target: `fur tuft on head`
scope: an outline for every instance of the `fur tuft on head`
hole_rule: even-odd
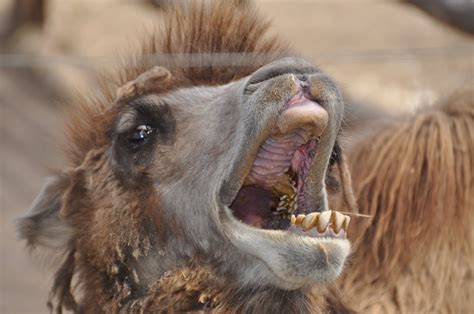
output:
[[[446,232],[452,235],[462,229],[468,221],[459,221],[468,204],[473,201],[473,183],[472,172],[474,165],[474,105],[466,101],[470,97],[456,96],[445,104],[423,109],[412,118],[401,119],[372,138],[364,141],[350,156],[352,175],[358,191],[358,204],[362,213],[373,216],[370,225],[375,227],[365,233],[363,242],[373,244],[368,248],[377,265],[383,265],[383,269],[390,273],[403,260],[410,259],[412,255],[433,243],[433,239],[447,236]],[[453,228],[437,228],[442,225],[453,226]]]
[[[132,81],[152,68],[158,65],[170,71],[171,77],[161,84],[156,84],[151,92],[156,94],[169,92],[184,87],[205,85],[206,86],[222,85],[249,75],[262,66],[282,57],[289,55],[289,49],[268,33],[269,23],[260,17],[251,5],[232,5],[227,1],[213,1],[207,4],[205,1],[172,8],[163,17],[162,23],[157,25],[157,30],[148,36],[141,48],[129,58],[124,60],[120,70],[102,78],[100,93],[93,98],[81,97],[74,108],[67,130],[68,140],[65,149],[68,158],[73,166],[77,166],[84,160],[86,152],[105,146],[109,140],[108,135],[113,120],[120,108],[115,102],[117,89]]]
[[[355,241],[355,254],[343,280],[343,291],[360,291],[356,300],[346,299],[351,303],[360,305],[357,310],[368,311],[377,303],[388,307],[377,309],[384,312],[394,310],[401,311],[400,305],[406,306],[405,310],[433,311],[444,306],[447,311],[464,312],[467,298],[466,291],[450,292],[445,287],[459,285],[474,268],[471,263],[474,256],[474,234],[471,229],[474,222],[474,179],[472,175],[474,168],[474,90],[468,90],[457,94],[436,106],[423,108],[413,116],[400,118],[370,137],[355,145],[349,157],[355,188],[358,195],[358,204],[361,213],[369,215],[373,218],[353,221],[351,230]],[[363,291],[374,291],[374,288],[363,289],[368,285],[375,287],[378,283],[385,291],[381,294],[365,295]],[[418,295],[413,295],[414,285],[419,285]],[[406,300],[400,303],[396,299],[406,297],[416,303]]]

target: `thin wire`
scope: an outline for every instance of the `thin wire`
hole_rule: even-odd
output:
[[[373,215],[369,215],[357,213],[349,212],[345,212],[341,211],[343,212],[339,212],[346,215],[358,217],[365,218],[371,218],[375,217]]]
[[[392,49],[377,49],[361,51],[355,51],[345,50],[319,53],[313,58],[319,63],[357,63],[398,62],[411,62],[418,59],[435,58],[439,57],[448,58],[455,58],[470,57],[474,56],[474,45],[464,45],[466,46],[448,47],[414,48]],[[185,67],[193,67],[213,65],[214,66],[245,66],[249,64],[254,64],[260,60],[267,60],[271,55],[248,53],[218,53],[216,54],[156,54],[146,56],[145,61],[155,64],[163,63],[172,60],[174,64]],[[120,62],[123,58],[118,57],[96,56],[89,57],[85,56],[63,55],[49,56],[18,54],[4,54],[0,56],[0,67],[30,67],[64,65],[76,67],[81,67],[92,68],[106,64],[112,64]],[[202,62],[204,60],[209,60],[208,64]]]

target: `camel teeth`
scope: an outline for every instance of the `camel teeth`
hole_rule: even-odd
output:
[[[282,215],[286,212],[287,212],[286,208],[276,208],[273,212],[274,215]]]
[[[290,224],[303,228],[304,232],[316,227],[320,236],[324,236],[329,234],[336,235],[339,237],[341,236],[341,230],[346,232],[350,222],[351,218],[336,211],[329,210],[321,213],[317,212],[313,212],[308,214],[299,214],[295,216],[294,214],[289,214],[285,217],[290,220]],[[345,233],[342,234],[343,237],[345,237]],[[330,227],[333,230],[329,230]]]
[[[210,296],[206,294],[202,293],[199,297],[199,298],[198,302],[203,304],[209,301],[210,300]]]
[[[295,225],[299,225],[302,224],[303,220],[304,222],[305,215],[303,214],[299,214],[298,216],[297,214],[295,221]]]
[[[339,212],[333,211],[332,219],[333,227],[334,231],[338,234],[345,221],[345,216]]]
[[[314,213],[308,213],[303,221],[302,225],[305,230],[309,229],[315,226],[317,222],[318,221],[316,221],[319,215],[319,213],[312,212]]]
[[[351,220],[351,218],[349,216],[345,215],[343,216],[345,217],[344,222],[342,228],[346,231],[347,231],[349,224]]]
[[[325,231],[327,228],[331,218],[332,212],[333,211],[329,210],[321,213],[320,212],[317,228],[318,226],[318,231],[321,233]]]

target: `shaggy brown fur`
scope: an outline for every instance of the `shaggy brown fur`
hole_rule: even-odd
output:
[[[358,192],[358,203],[360,212],[374,217],[365,223],[362,218],[352,225],[351,233],[355,244],[355,252],[350,265],[340,283],[343,298],[353,308],[364,313],[369,312],[440,312],[465,313],[474,307],[473,299],[474,287],[474,235],[472,227],[474,222],[474,90],[467,90],[452,97],[437,106],[424,108],[412,116],[398,119],[378,133],[354,145],[349,157],[355,187]]]
[[[247,313],[255,310],[247,303],[249,297],[258,302],[260,309],[278,312],[281,308],[275,307],[274,303],[266,297],[262,297],[253,291],[246,291],[237,296],[233,290],[228,288],[228,284],[206,267],[187,267],[166,274],[150,287],[150,291],[146,297],[134,301],[121,308],[116,307],[117,303],[113,303],[112,308],[106,308],[106,312],[116,312],[121,309],[128,312],[147,313],[193,311],[211,311],[215,313]],[[297,292],[288,291],[284,293],[275,292],[273,298],[285,298],[292,300],[294,309],[305,309],[312,313],[317,313],[325,310],[325,301],[317,287],[300,296]]]

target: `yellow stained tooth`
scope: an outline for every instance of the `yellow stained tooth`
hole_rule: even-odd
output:
[[[210,298],[210,296],[206,294],[202,293],[200,296],[198,301],[200,302],[198,303],[206,303]]]
[[[329,211],[327,211],[320,213],[318,223],[318,231],[322,232],[326,230],[330,221],[332,212],[330,209]]]
[[[309,214],[308,214],[303,221],[302,225],[304,229],[309,229],[315,226],[315,222],[319,214],[314,212]]]
[[[295,224],[296,220],[296,216],[292,214],[290,218],[290,222],[291,224]]]
[[[344,214],[345,218],[343,226],[343,228],[346,232],[347,231],[349,224],[351,220],[351,218],[349,216],[345,215]]]
[[[318,226],[319,218],[320,214],[321,213],[317,212],[313,214],[315,214],[315,220],[314,218],[310,228],[313,228]]]
[[[339,232],[342,226],[345,221],[345,216],[342,214],[338,212],[334,211],[333,214],[333,223],[334,227],[333,228],[336,233],[340,233]]]
[[[300,214],[296,217],[295,224],[297,225],[301,224],[303,221],[305,217],[305,215],[304,214]]]

